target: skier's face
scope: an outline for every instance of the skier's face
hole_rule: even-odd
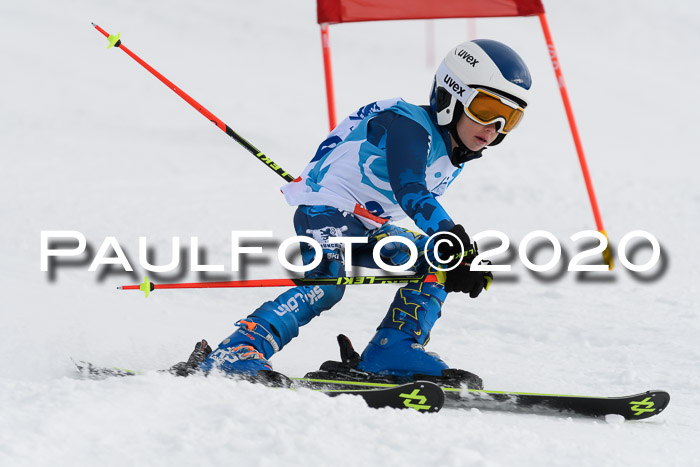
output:
[[[495,122],[487,125],[482,125],[472,120],[465,115],[462,115],[457,124],[457,133],[464,144],[472,151],[477,151],[485,147],[496,139],[498,135]],[[457,144],[453,142],[453,147]]]

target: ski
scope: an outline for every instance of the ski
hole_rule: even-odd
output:
[[[312,384],[307,384],[300,382],[289,389],[295,390],[301,388],[308,389],[334,397],[347,394],[361,396],[369,408],[382,408],[387,407],[401,409],[413,409],[420,412],[439,412],[445,401],[445,394],[438,384],[426,381],[417,381],[388,387],[366,387],[362,388],[352,387],[347,389],[334,387],[316,387]],[[105,379],[115,377],[124,377],[142,375],[141,371],[112,367],[101,367],[85,361],[71,359],[81,376],[91,379]],[[159,370],[164,373],[169,370]]]
[[[549,415],[576,415],[588,417],[603,417],[609,414],[621,415],[628,420],[641,420],[657,415],[665,409],[671,399],[667,391],[654,390],[628,396],[611,397],[548,394],[469,389],[445,386],[441,386],[445,394],[445,407],[452,408],[488,410]],[[382,383],[363,380],[320,379],[307,377],[301,378],[292,378],[296,383],[327,390],[334,388],[345,389],[354,388],[392,388],[397,383],[389,383],[387,379],[381,379]]]
[[[71,360],[76,367],[81,376],[91,379],[103,379],[111,377],[118,377],[133,376],[142,374],[140,371],[124,369],[115,367],[100,367],[86,361],[76,360],[71,357]]]
[[[425,381],[416,381],[388,388],[350,389],[315,389],[311,387],[306,388],[321,392],[332,397],[345,394],[356,395],[362,397],[367,405],[372,408],[379,408],[388,407],[400,409],[410,408],[420,412],[439,412],[445,401],[445,394],[439,386],[431,382]]]
[[[342,394],[361,395],[370,407],[414,408],[420,411],[438,412],[442,407],[453,408],[486,410],[547,415],[574,415],[597,418],[612,414],[620,415],[628,420],[641,420],[660,414],[669,405],[670,397],[668,392],[661,390],[653,390],[628,396],[612,397],[549,394],[469,389],[438,384],[427,381],[410,382],[402,384],[395,382],[389,377],[379,378],[375,381],[357,378],[353,379],[334,379],[326,372],[312,372],[301,378],[291,378],[294,383],[294,388],[306,388],[334,396]],[[88,362],[72,360],[83,376],[96,379],[142,375],[139,371],[113,367],[98,367]],[[324,378],[314,378],[313,374],[322,374]],[[417,406],[430,406],[430,409],[421,409]]]
[[[627,420],[639,420],[648,418],[663,412],[670,400],[670,396],[666,391],[654,390],[628,396],[608,397],[527,393],[495,391],[480,391],[471,389],[443,388],[446,394],[447,406],[459,408],[476,408],[486,410],[495,410],[543,414],[573,414],[589,417],[603,417],[610,414],[620,415]]]

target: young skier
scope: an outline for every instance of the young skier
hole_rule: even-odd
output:
[[[437,200],[461,171],[465,163],[482,156],[483,149],[500,143],[518,124],[529,101],[530,73],[524,61],[509,47],[494,40],[476,40],[458,45],[448,53],[435,74],[429,106],[415,106],[398,98],[369,104],[344,120],[324,141],[298,181],[282,188],[288,204],[298,207],[293,221],[297,235],[313,237],[324,249],[321,261],[306,277],[344,277],[346,257],[355,265],[378,268],[371,253],[376,243],[387,236],[402,236],[415,244],[420,257],[411,270],[418,274],[435,273],[434,243],[452,233],[464,244],[465,255],[456,241],[438,245],[440,259],[450,258],[457,267],[447,272],[443,283],[408,284],[399,289],[383,320],[359,359],[356,354],[351,367],[368,374],[410,379],[422,374],[438,378],[458,374],[470,387],[482,386],[478,376],[459,370],[452,370],[437,356],[424,350],[434,323],[439,317],[448,292],[464,292],[475,298],[491,283],[491,272],[470,271],[471,260],[478,254],[463,226],[454,222]],[[180,371],[210,371],[216,369],[232,375],[279,382],[280,375],[272,371],[268,359],[298,335],[299,329],[343,298],[344,286],[295,286],[236,323],[238,328],[212,352],[205,340],[198,343],[189,361],[179,364]],[[381,257],[386,264],[401,265],[409,258],[407,245],[391,243],[382,248]],[[364,237],[368,242],[343,249],[331,237]],[[424,235],[390,223],[409,215]],[[314,248],[305,243],[301,246],[304,265],[314,261]],[[427,247],[427,258],[422,254],[430,235],[439,234]]]

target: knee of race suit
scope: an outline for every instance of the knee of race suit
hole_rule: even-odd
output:
[[[239,329],[220,344],[219,348],[235,346],[242,344],[251,345],[263,354],[266,359],[281,349],[299,334],[299,328],[332,307],[343,298],[345,285],[336,285],[320,286],[299,286],[288,290],[272,301],[265,302],[244,320],[238,321]],[[342,261],[330,261],[324,249],[324,259],[319,265],[305,276],[319,278],[344,276],[344,267]],[[271,335],[271,339],[258,335]]]
[[[369,238],[371,242],[377,242],[386,237],[393,236],[406,238],[416,246],[418,256],[412,267],[406,271],[420,275],[425,274],[434,274],[434,270],[426,259],[424,252],[427,252],[428,256],[433,263],[435,263],[431,248],[427,248],[429,237],[425,235],[400,227],[388,223],[383,226],[372,233]],[[384,245],[380,251],[380,255],[383,261],[389,264],[396,266],[407,263],[411,257],[410,249],[406,244],[398,242],[392,242]]]
[[[392,328],[397,329],[410,336],[421,345],[425,345],[429,340],[432,328],[437,320],[441,315],[441,309],[447,295],[442,286],[434,283],[421,283],[417,284],[410,284],[398,290],[384,319],[377,329]]]

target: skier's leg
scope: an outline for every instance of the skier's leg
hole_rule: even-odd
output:
[[[364,351],[358,369],[373,373],[407,376],[418,374],[440,376],[448,367],[436,354],[425,352],[424,346],[429,340],[431,329],[441,314],[441,309],[447,295],[442,285],[435,283],[408,284],[399,289],[376,333]],[[416,245],[420,257],[411,269],[418,274],[428,274],[434,272],[422,253],[429,237],[390,224],[370,234],[370,247],[384,236],[401,236],[410,240]],[[382,249],[381,258],[389,264],[401,264],[409,258],[408,248],[404,244],[396,243]],[[434,264],[437,264],[430,253],[429,247],[429,256]]]
[[[288,290],[274,300],[266,302],[246,318],[237,322],[238,329],[220,343],[219,347],[200,365],[200,369],[207,371],[215,367],[230,373],[255,373],[259,370],[271,369],[267,360],[299,334],[299,327],[306,324],[322,312],[329,309],[343,297],[344,285],[330,285],[328,286],[299,286]],[[294,219],[296,233],[314,238],[322,246],[323,254],[321,262],[317,267],[305,274],[305,277],[332,277],[345,276],[344,259],[339,245],[328,242],[329,237],[352,236],[365,236],[366,230],[354,216],[346,215],[334,208],[319,206],[299,206]],[[304,242],[301,247],[303,264],[310,264],[314,258],[314,249]]]
[[[441,310],[446,294],[442,288],[432,284],[410,284],[399,289],[384,319],[379,326],[376,333],[363,352],[358,369],[372,373],[389,374],[408,376],[415,374],[435,375],[439,377],[448,366],[436,354],[425,352],[424,347],[428,341],[432,327],[441,314]]]

